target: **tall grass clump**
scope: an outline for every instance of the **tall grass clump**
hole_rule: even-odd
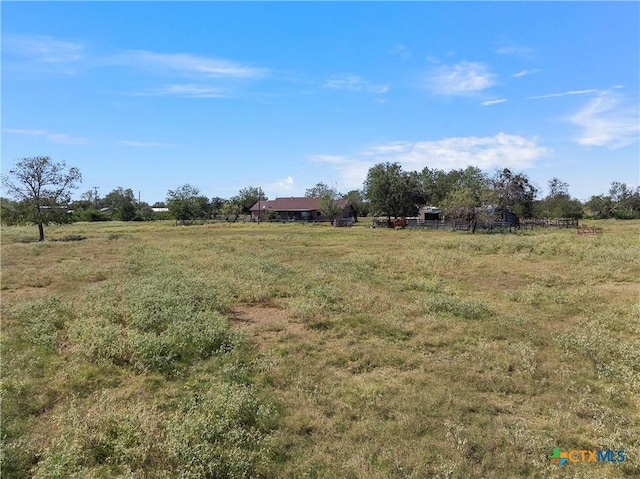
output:
[[[188,363],[194,359],[204,359],[216,353],[232,348],[236,340],[221,312],[226,309],[226,305],[213,288],[199,281],[175,273],[170,276],[155,276],[130,281],[125,287],[124,298],[124,307],[127,312],[132,359],[136,367],[143,370],[154,370],[169,371],[179,363]]]
[[[191,395],[180,402],[168,421],[167,432],[167,450],[177,465],[176,471],[180,477],[192,479],[207,478],[254,478],[265,473],[270,447],[269,433],[274,423],[274,412],[272,408],[260,402],[257,398],[256,392],[251,386],[221,382],[215,382],[208,388]]]
[[[599,378],[613,381],[620,377],[625,377],[625,385],[638,394],[640,393],[640,341],[630,336],[617,337],[609,332],[606,321],[594,319],[581,322],[575,331],[559,334],[554,339],[562,355],[569,360],[579,359],[592,365]]]
[[[95,363],[102,363],[120,365],[124,365],[129,362],[130,356],[130,347],[127,340],[126,329],[120,324],[110,321],[106,316],[92,315],[87,315],[79,318],[74,322],[70,328],[70,337],[76,346],[79,352]]]
[[[477,320],[486,318],[492,314],[492,309],[482,300],[473,300],[475,301],[464,300],[451,294],[436,293],[430,296],[426,301],[428,310],[434,313],[444,313],[470,320]]]
[[[162,414],[145,404],[120,404],[106,394],[93,398],[93,404],[87,407],[75,402],[59,416],[56,425],[60,433],[44,451],[38,463],[31,471],[33,479],[53,478],[110,477],[163,477],[162,470],[168,468],[162,458],[167,456],[163,444],[164,435],[162,424]]]
[[[240,340],[239,334],[232,331],[223,313],[227,308],[227,303],[214,288],[196,279],[186,276],[178,270],[171,270],[165,267],[163,273],[132,278],[116,290],[110,290],[109,286],[93,291],[91,296],[97,303],[72,325],[72,337],[81,351],[94,362],[106,361],[118,365],[129,364],[141,371],[160,371],[170,373],[194,360],[207,358],[217,353],[231,350]]]
[[[69,319],[73,317],[73,306],[71,302],[56,295],[51,295],[36,298],[17,305],[9,309],[6,319],[17,321],[22,332],[22,339],[32,344],[41,346],[48,351],[53,351],[58,344],[61,332],[65,327]]]

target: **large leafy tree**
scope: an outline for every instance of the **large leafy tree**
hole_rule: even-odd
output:
[[[585,204],[586,209],[589,215],[600,219],[609,218],[613,216],[613,212],[615,209],[615,205],[612,201],[611,197],[602,195],[598,195],[596,196],[592,196]]]
[[[209,210],[211,215],[216,217],[219,213],[222,206],[226,201],[225,199],[218,197],[212,197],[209,203]]]
[[[330,222],[333,223],[337,216],[343,212],[343,207],[338,202],[340,195],[335,188],[327,188],[321,196],[318,205],[318,207],[321,213],[329,218]],[[316,186],[321,186],[324,184],[320,183]]]
[[[241,212],[240,207],[238,203],[232,200],[227,200],[220,206],[218,210],[218,214],[226,217],[227,221],[234,220],[232,221],[236,221]]]
[[[491,193],[487,177],[477,167],[469,167],[463,170],[454,170],[447,174],[450,186],[440,204],[444,212],[446,217],[461,220],[468,222],[470,231],[475,232],[478,221],[486,219],[487,213],[486,207],[490,200]]]
[[[609,195],[603,195],[593,196],[586,202],[585,206],[591,216],[598,218],[610,218],[614,217],[620,219],[640,218],[640,186],[634,189],[629,187],[625,184],[617,181],[610,184]]]
[[[239,210],[239,214],[250,214],[252,207],[257,203],[259,199],[262,201],[267,201],[267,198],[259,187],[247,187],[239,190],[239,194],[230,200],[237,204]]]
[[[122,221],[133,221],[136,217],[136,211],[137,209],[134,192],[129,188],[125,189],[121,187],[118,187],[106,195],[103,200],[103,204],[107,207],[111,209],[113,218]]]
[[[332,224],[336,217],[342,213],[343,209],[337,202],[333,196],[329,194],[325,194],[325,195],[321,197],[318,205],[319,209],[324,215],[328,217]]]
[[[572,199],[568,192],[569,185],[556,177],[548,181],[549,194],[544,199],[540,201],[537,207],[538,212],[537,216],[542,216],[548,218],[581,218],[583,214],[583,208],[581,202],[576,199]]]
[[[310,188],[306,189],[305,194],[306,197],[318,198],[322,198],[326,195],[330,195],[335,198],[340,195],[335,188],[329,186],[322,182],[319,182],[314,186]]]
[[[208,199],[200,194],[199,189],[188,184],[185,184],[174,190],[169,190],[167,193],[166,203],[170,213],[177,221],[189,221],[206,217],[208,213]]]
[[[68,222],[70,217],[67,210],[72,190],[77,189],[77,184],[81,182],[81,174],[77,167],[68,168],[64,162],[55,162],[49,157],[35,157],[23,158],[17,162],[14,168],[9,171],[9,175],[2,177],[2,182],[7,194],[17,200],[18,204],[15,217],[16,221],[23,223],[32,223],[38,225],[39,241],[44,241],[44,226],[50,223],[61,223]]]
[[[613,209],[614,216],[621,219],[627,219],[640,217],[640,187],[636,187],[635,189],[628,187],[626,183],[616,182],[612,182],[609,192],[609,195],[614,206]]]
[[[506,209],[522,217],[528,218],[533,216],[533,206],[537,191],[534,185],[530,183],[528,177],[521,173],[515,174],[506,168],[497,172],[492,181],[497,209]]]
[[[446,217],[456,220],[461,220],[467,222],[472,233],[475,232],[479,215],[478,213],[480,205],[480,200],[476,191],[468,187],[452,190],[440,204]]]
[[[456,187],[462,170],[453,170],[449,172],[438,169],[432,169],[425,167],[418,175],[420,186],[420,190],[425,204],[437,206],[441,204],[449,192]]]
[[[359,190],[351,190],[342,197],[347,200],[349,205],[351,209],[356,222],[358,217],[365,211],[365,201],[363,193]]]
[[[404,172],[399,163],[379,163],[371,168],[364,183],[365,196],[370,202],[371,209],[379,214],[385,215],[390,222],[391,217],[410,216],[416,213],[420,205],[424,201],[421,193],[418,174],[414,172]]]

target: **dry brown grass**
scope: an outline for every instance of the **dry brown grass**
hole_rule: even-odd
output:
[[[45,244],[19,242],[34,233],[22,228],[5,228],[2,233],[3,432],[13,477],[53,477],[58,470],[80,477],[204,477],[181,444],[166,435],[180,428],[174,417],[199,394],[215,409],[221,400],[210,387],[217,383],[249,411],[255,405],[270,414],[251,412],[248,424],[266,438],[258,455],[247,442],[219,471],[235,471],[231,477],[245,477],[237,458],[250,458],[252,474],[264,477],[398,478],[631,477],[640,473],[640,323],[638,222],[600,222],[604,236],[579,238],[570,230],[487,235],[471,235],[438,231],[341,229],[317,225],[213,225],[177,228],[167,224],[80,224],[51,229]],[[137,367],[134,344],[141,333],[133,329],[135,304],[148,289],[172,297],[170,278],[181,278],[196,289],[173,293],[187,301],[202,301],[192,291],[210,291],[216,307],[244,337],[223,353],[182,359],[166,370]],[[571,464],[559,469],[547,459],[554,449],[625,449],[628,460],[620,464]],[[209,416],[191,405],[187,417],[197,429]],[[221,452],[207,448],[202,457],[213,458]],[[62,440],[73,429],[84,433],[70,436],[76,443]],[[74,236],[87,238],[77,241],[54,241]]]

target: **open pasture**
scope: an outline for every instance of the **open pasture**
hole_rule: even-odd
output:
[[[264,478],[619,478],[640,476],[640,222],[587,221],[604,234],[578,237],[575,230],[539,230],[508,234],[469,234],[437,231],[369,229],[367,222],[353,228],[287,224],[223,224],[175,228],[171,223],[87,223],[47,229],[47,242],[31,242],[36,228],[2,228],[2,477]],[[626,459],[619,463],[569,463],[559,468],[548,459],[556,446],[561,450],[624,450]]]

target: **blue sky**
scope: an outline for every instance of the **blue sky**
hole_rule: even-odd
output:
[[[388,2],[66,2],[1,2],[2,47],[2,170],[5,174],[18,158],[45,155],[80,168],[84,180],[75,197],[96,186],[102,196],[119,186],[130,188],[149,203],[165,200],[166,192],[188,182],[207,196],[229,198],[246,186],[261,186],[269,197],[303,195],[306,189],[322,181],[344,192],[361,187],[369,167],[384,161],[399,162],[407,170],[464,168],[472,164],[490,173],[504,166],[526,174],[545,193],[547,181],[555,176],[568,183],[572,196],[582,199],[607,192],[612,181],[640,184],[639,120],[640,50],[640,4],[636,2]]]

